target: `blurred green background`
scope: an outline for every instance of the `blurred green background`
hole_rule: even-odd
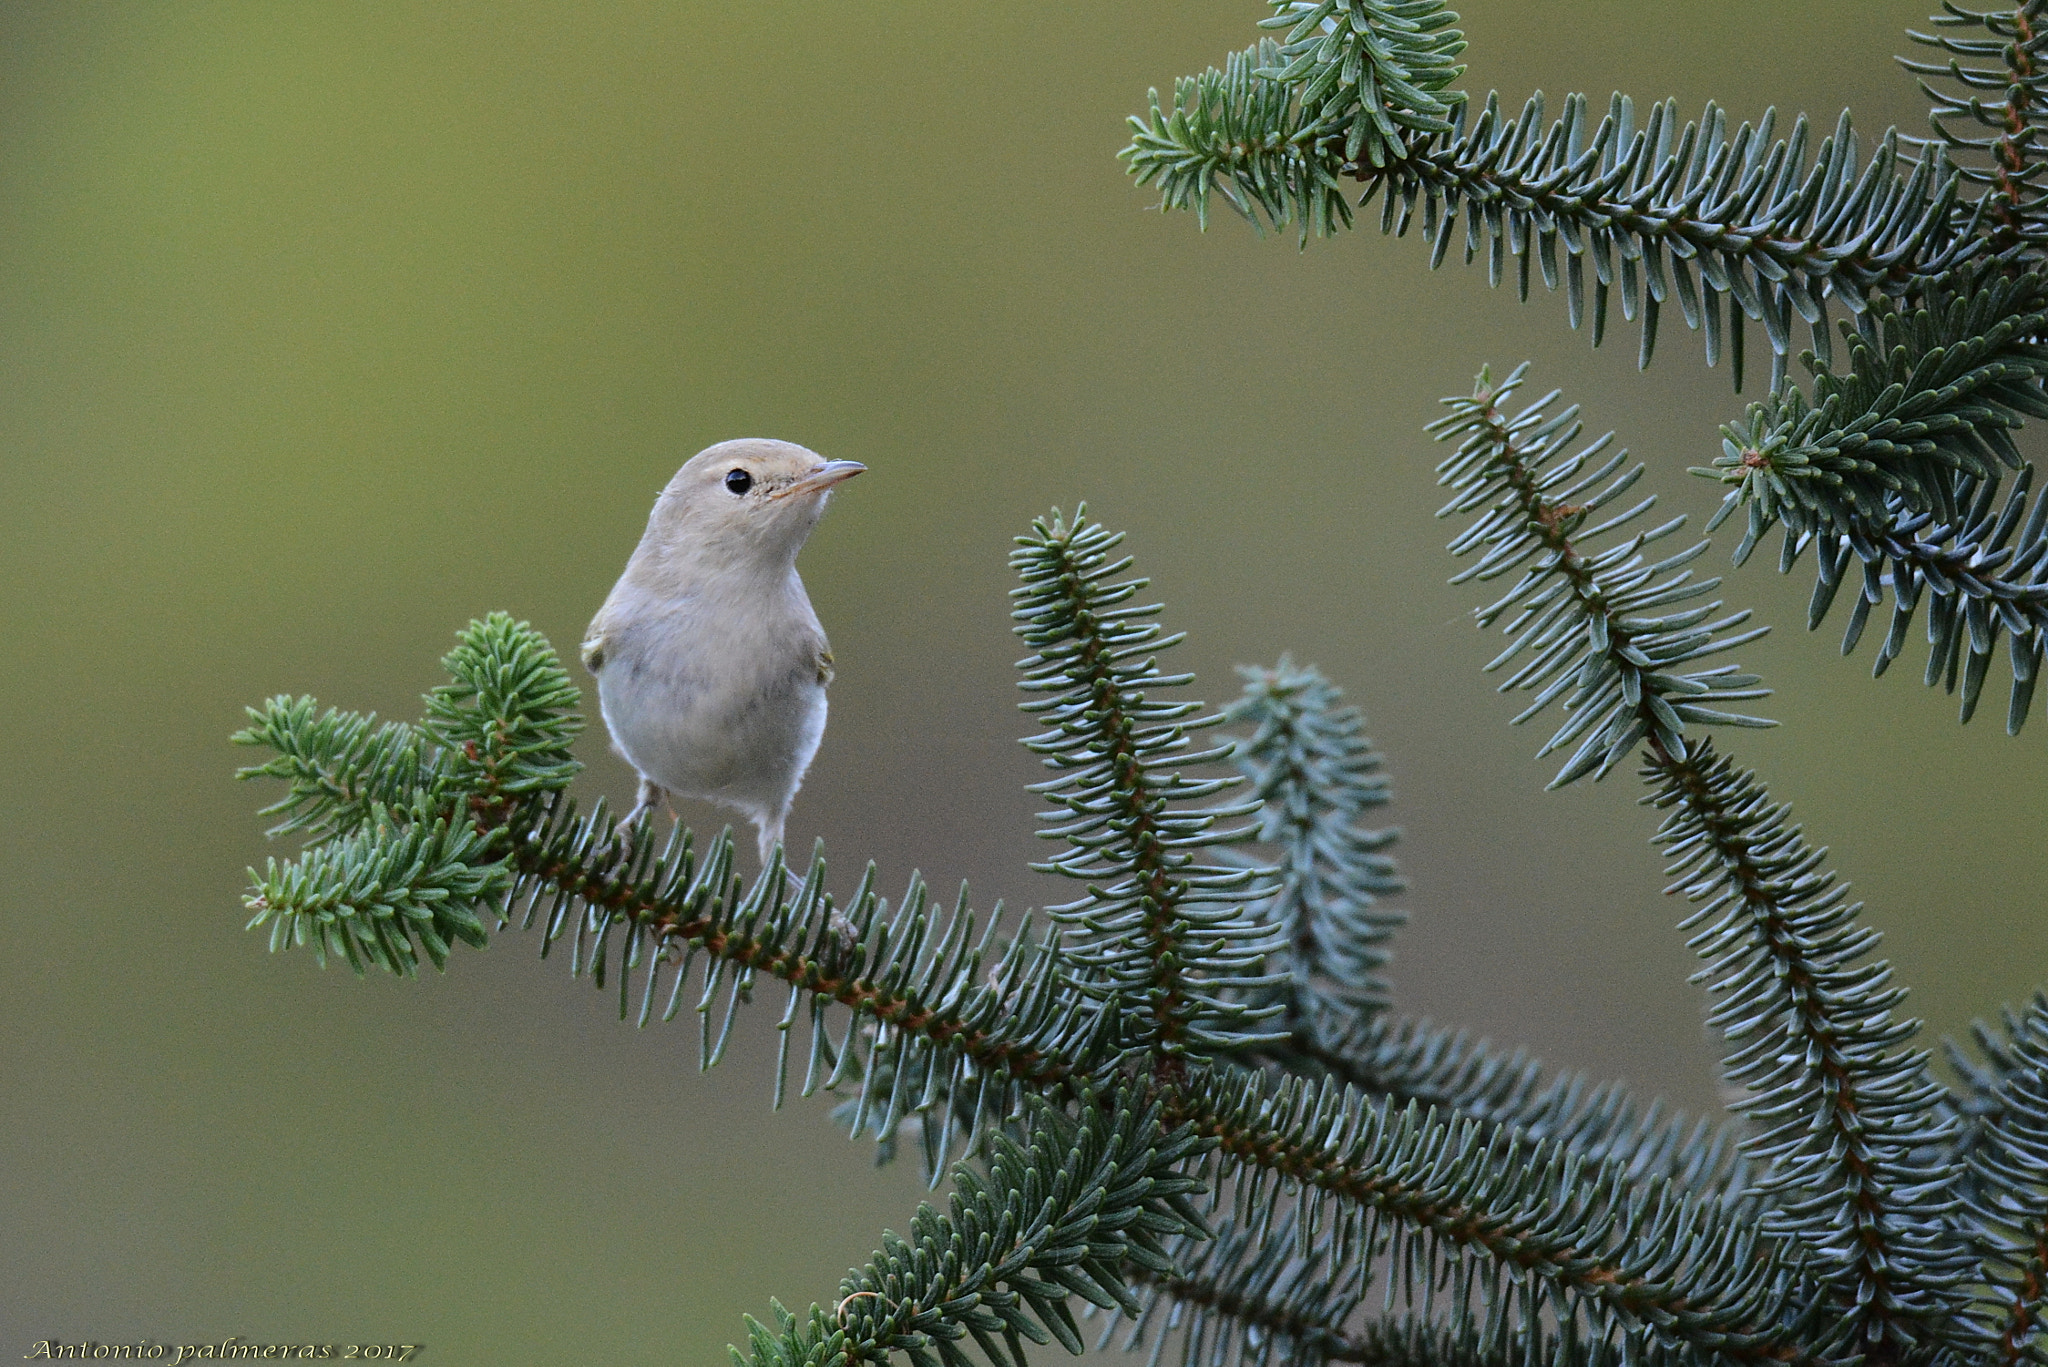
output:
[[[1231,665],[1293,651],[1346,685],[1392,762],[1413,921],[1394,965],[1401,1005],[1699,1108],[1716,1104],[1715,1057],[1631,779],[1558,795],[1477,666],[1493,653],[1448,575],[1423,425],[1480,364],[1525,358],[1650,460],[1673,508],[1705,512],[1715,492],[1686,476],[1742,405],[1672,319],[1652,372],[1636,374],[1632,328],[1593,353],[1552,296],[1523,307],[1456,264],[1430,275],[1419,244],[1363,233],[1312,245],[1159,215],[1112,158],[1145,94],[1251,40],[1261,4],[612,4],[114,5],[67,1],[0,8],[0,563],[5,565],[5,904],[0,1353],[46,1338],[419,1343],[442,1364],[720,1360],[745,1311],[823,1298],[921,1194],[910,1166],[878,1172],[808,1104],[768,1111],[773,1007],[758,1007],[728,1065],[700,1077],[690,1027],[635,1031],[516,932],[421,982],[359,981],[242,933],[243,867],[270,854],[252,810],[271,795],[230,781],[241,705],[283,690],[408,717],[461,624],[503,606],[570,647],[632,548],[653,493],[690,452],[732,435],[778,435],[872,467],[842,494],[801,564],[840,661],[830,734],[790,824],[797,842],[824,836],[842,884],[870,857],[897,888],[913,868],[1014,904],[1040,901],[1006,611],[1008,537],[1053,503],[1123,525],[1211,699],[1236,691]],[[1735,739],[1855,882],[1930,1027],[1948,1032],[2048,976],[2041,922],[2042,720],[2010,742],[1998,700],[1967,730],[1910,661],[1881,683],[1800,628],[1806,583],[1757,564],[1728,589],[1782,629],[1742,657],[1770,675],[1782,730]],[[1891,60],[1926,1],[1470,0],[1468,87],[1707,99],[1922,129],[1921,98]],[[626,796],[630,777],[592,736],[584,792]]]

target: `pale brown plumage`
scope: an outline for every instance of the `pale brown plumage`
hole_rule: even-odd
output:
[[[796,556],[821,515],[832,488],[865,468],[850,461],[830,461],[788,442],[746,439],[712,446],[687,462],[656,499],[645,534],[585,636],[582,660],[598,680],[601,709],[615,747],[641,775],[638,802],[626,820],[636,821],[668,794],[705,799],[736,809],[755,822],[764,866],[781,838],[787,812],[822,737],[826,716],[825,686],[833,679],[832,655],[795,567]]]

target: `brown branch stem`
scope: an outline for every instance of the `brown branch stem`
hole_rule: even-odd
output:
[[[1135,1282],[1154,1286],[1177,1302],[1205,1307],[1241,1324],[1258,1327],[1269,1334],[1314,1347],[1316,1360],[1357,1363],[1392,1362],[1390,1355],[1376,1354],[1367,1340],[1347,1335],[1339,1327],[1327,1326],[1281,1309],[1265,1300],[1212,1279],[1161,1275],[1137,1263],[1127,1263],[1123,1271]]]
[[[1005,1073],[1018,1081],[1052,1087],[1072,1077],[1071,1064],[981,1029],[960,1018],[923,1004],[913,993],[892,990],[871,980],[832,972],[826,965],[793,950],[773,948],[757,938],[722,928],[717,913],[724,906],[724,898],[714,895],[702,910],[690,915],[637,885],[620,879],[616,865],[593,868],[567,862],[542,863],[529,848],[515,842],[510,860],[521,873],[594,906],[602,907],[652,934],[657,941],[684,941],[697,945],[715,957],[780,980],[815,995],[824,996],[900,1030],[971,1056],[985,1071]]]
[[[1722,809],[1706,772],[1714,757],[1710,743],[1697,742],[1675,755],[1651,726],[1645,739],[1650,758],[1648,770],[1678,795],[1690,817],[1706,831],[1716,859],[1737,884],[1744,905],[1774,965],[1788,1041],[1785,1056],[1815,1059],[1810,1085],[1839,1162],[1842,1199],[1856,1211],[1857,1257],[1849,1270],[1856,1283],[1890,1293],[1897,1289],[1883,1232],[1888,1193],[1871,1160],[1855,1074],[1843,1065],[1835,1044],[1837,1032],[1818,993],[1815,968],[1767,874],[1755,861],[1740,818]],[[1610,658],[1619,654],[1629,642],[1563,527],[1576,511],[1545,500],[1504,418],[1488,396],[1483,409],[1507,484],[1587,611],[1608,617]],[[1857,1313],[1891,1323],[1890,1294],[1864,1300]],[[1649,720],[1648,689],[1637,707],[1638,716]]]
[[[1133,735],[1133,723],[1120,704],[1120,696],[1089,601],[1088,581],[1062,547],[1061,584],[1075,608],[1076,634],[1080,636],[1080,662],[1075,674],[1086,683],[1094,704],[1097,732],[1106,749],[1105,763],[1118,780],[1113,791],[1125,810],[1125,824],[1132,846],[1132,859],[1145,909],[1143,946],[1152,966],[1153,990],[1151,1008],[1155,1031],[1154,1068],[1156,1079],[1164,1085],[1180,1079],[1184,1069],[1179,1054],[1167,1047],[1185,1036],[1183,977],[1173,909],[1178,895],[1154,817],[1163,800],[1151,790]]]
[[[1724,1311],[1697,1304],[1614,1263],[1546,1236],[1551,1211],[1518,1220],[1450,1200],[1424,1186],[1342,1163],[1269,1127],[1247,1128],[1185,1095],[1166,1095],[1163,1108],[1168,1125],[1187,1124],[1238,1160],[1392,1216],[1441,1240],[1482,1253],[1509,1267],[1538,1274],[1558,1286],[1643,1323],[1662,1325],[1667,1331],[1740,1360],[1764,1363],[1799,1363],[1808,1360],[1793,1347],[1774,1341],[1774,1326],[1737,1321]]]

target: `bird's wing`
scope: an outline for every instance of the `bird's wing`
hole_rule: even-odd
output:
[[[829,685],[835,676],[833,655],[829,647],[821,641],[817,649],[816,660],[817,677],[820,685]]]
[[[600,671],[605,659],[605,648],[604,615],[601,610],[586,630],[580,649],[581,660],[587,671],[594,675]]]

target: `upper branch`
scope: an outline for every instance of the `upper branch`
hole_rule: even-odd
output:
[[[1892,1019],[1888,964],[1861,961],[1879,937],[1856,923],[1831,875],[1816,871],[1825,853],[1807,850],[1751,776],[1734,772],[1706,741],[1682,736],[1678,706],[1662,702],[1648,672],[1631,691],[1625,680],[1660,653],[1644,632],[1688,627],[1711,608],[1676,622],[1647,623],[1614,598],[1599,566],[1616,552],[1586,560],[1575,541],[1599,534],[1557,486],[1575,467],[1553,474],[1544,465],[1563,439],[1538,448],[1518,431],[1545,434],[1567,424],[1570,412],[1541,424],[1540,405],[1509,421],[1495,410],[1482,378],[1481,395],[1451,401],[1459,416],[1452,430],[1473,432],[1451,469],[1464,487],[1504,490],[1453,550],[1494,546],[1478,572],[1548,550],[1509,597],[1481,612],[1483,621],[1520,602],[1517,649],[1557,642],[1530,670],[1565,671],[1536,706],[1576,678],[1580,697],[1604,674],[1621,677],[1604,730],[1646,745],[1645,779],[1657,786],[1649,801],[1673,811],[1657,835],[1685,877],[1672,887],[1706,903],[1684,925],[1721,918],[1694,939],[1721,1002],[1709,1016],[1739,1047],[1723,1064],[1729,1078],[1752,1094],[1741,1108],[1772,1123],[1744,1146],[1770,1166],[1753,1188],[1786,1198],[1766,1227],[1808,1244],[1831,1269],[1847,1351],[1896,1351],[1940,1334],[1966,1266],[1949,1218],[1956,1204],[1942,1154],[1953,1128],[1935,1117],[1941,1096],[1920,1054],[1892,1051],[1914,1033],[1918,1022]],[[1620,753],[1611,743],[1598,758],[1611,765]],[[1456,508],[1487,501],[1470,493]]]
[[[2048,186],[2044,186],[2043,133],[2048,127],[2048,0],[2027,0],[1997,9],[1976,12],[1944,0],[1944,12],[1933,17],[1938,33],[1908,32],[1913,41],[1948,54],[1944,64],[1899,59],[1907,71],[1952,83],[1958,94],[1921,80],[1919,84],[1933,105],[1930,115],[1936,142],[1958,167],[1965,182],[1985,187],[1984,202],[1991,223],[1990,244],[2000,255],[2020,251],[2037,258],[2048,235]]]
[[[2000,634],[2010,633],[2013,684],[2006,725],[2016,733],[2028,712],[2048,624],[2048,527],[2040,502],[2026,515],[2032,472],[2012,439],[2028,417],[2048,416],[2048,298],[2040,278],[1968,271],[1941,287],[1930,287],[1920,308],[1876,305],[1849,332],[1851,368],[1843,374],[1817,367],[1811,398],[1790,385],[1723,430],[1723,455],[1694,472],[1732,485],[1715,522],[1746,505],[1749,526],[1735,558],[1744,560],[1773,524],[1785,527],[1784,570],[1811,544],[1819,566],[1809,625],[1822,621],[1854,555],[1863,571],[1843,639],[1844,654],[1857,644],[1870,611],[1890,590],[1896,602],[1892,625],[1875,663],[1880,674],[1901,651],[1908,622],[1925,595],[1931,648],[1925,680],[1962,688],[1962,718],[1970,719]],[[1999,505],[2004,476],[2015,469],[2019,475]]]
[[[1781,383],[1798,315],[1823,359],[1829,354],[1827,300],[1859,313],[1872,296],[1902,293],[1986,249],[1978,224],[1987,210],[1958,204],[1958,172],[1936,151],[1909,163],[1888,131],[1866,161],[1846,113],[1819,143],[1803,116],[1780,141],[1774,112],[1730,132],[1726,113],[1711,104],[1697,122],[1681,122],[1673,102],[1654,103],[1639,122],[1633,101],[1617,93],[1597,120],[1585,96],[1570,96],[1556,122],[1547,122],[1540,93],[1510,116],[1494,93],[1475,110],[1437,85],[1423,99],[1376,90],[1365,76],[1376,44],[1361,36],[1343,111],[1332,116],[1325,95],[1342,59],[1318,55],[1351,42],[1350,30],[1307,33],[1284,49],[1267,42],[1178,85],[1171,103],[1152,93],[1148,118],[1132,118],[1133,140],[1123,154],[1139,184],[1156,184],[1165,206],[1191,208],[1204,223],[1211,192],[1251,219],[1327,235],[1353,223],[1345,182],[1364,183],[1360,206],[1382,195],[1381,230],[1405,234],[1421,200],[1421,231],[1440,265],[1463,218],[1462,253],[1468,263],[1484,250],[1490,281],[1498,286],[1512,255],[1519,294],[1526,300],[1532,275],[1565,292],[1572,327],[1590,318],[1594,344],[1601,342],[1615,293],[1625,319],[1641,321],[1640,364],[1652,358],[1662,306],[1674,296],[1688,328],[1704,329],[1708,364],[1728,354],[1737,388],[1743,383],[1745,319],[1761,325],[1771,351],[1773,390]]]
[[[1686,671],[1678,667],[1726,651],[1764,634],[1766,627],[1730,634],[1751,616],[1745,609],[1711,622],[1720,602],[1666,610],[1713,592],[1720,580],[1694,581],[1684,566],[1708,548],[1704,541],[1652,564],[1644,564],[1640,548],[1679,529],[1684,518],[1672,519],[1595,553],[1588,544],[1625,526],[1655,505],[1653,495],[1591,526],[1588,520],[1637,482],[1642,465],[1620,472],[1628,453],[1619,450],[1588,471],[1610,442],[1612,433],[1567,456],[1581,429],[1575,406],[1553,416],[1544,411],[1555,393],[1511,417],[1500,405],[1523,383],[1526,363],[1496,388],[1484,371],[1472,396],[1445,399],[1454,412],[1430,426],[1438,440],[1463,439],[1457,452],[1438,465],[1440,483],[1451,485],[1457,495],[1438,515],[1478,512],[1474,523],[1450,544],[1454,555],[1484,548],[1479,561],[1452,581],[1497,578],[1519,568],[1520,576],[1504,596],[1475,614],[1483,627],[1516,610],[1504,631],[1514,640],[1486,669],[1497,670],[1520,656],[1527,662],[1499,688],[1539,691],[1515,722],[1530,719],[1561,695],[1571,716],[1538,753],[1547,754],[1575,742],[1578,748],[1550,784],[1556,788],[1589,773],[1601,777],[1643,739],[1682,755],[1686,723],[1758,727],[1775,724],[1709,705],[1764,696],[1757,677],[1728,666]]]

